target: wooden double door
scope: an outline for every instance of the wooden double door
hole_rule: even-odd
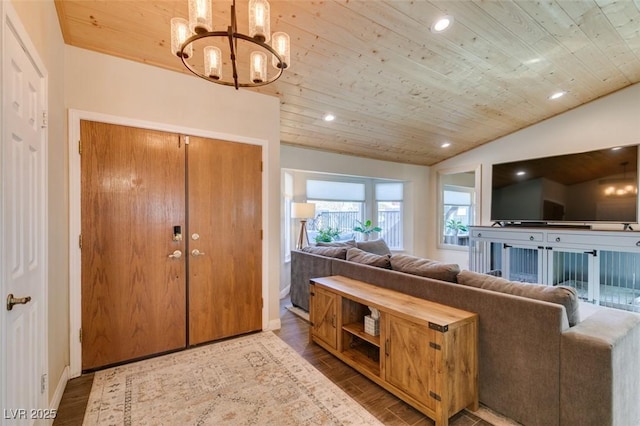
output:
[[[262,329],[262,211],[261,188],[262,177],[261,146],[252,145],[88,121],[81,121],[82,370],[86,371],[180,349],[223,338]]]

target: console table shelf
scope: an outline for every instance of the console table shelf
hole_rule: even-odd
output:
[[[466,407],[474,411],[478,409],[478,382],[477,363],[478,315],[341,276],[313,278],[310,289],[310,339],[370,379],[421,411],[436,422],[436,426],[447,426],[449,417]],[[380,312],[378,337],[365,332],[364,319],[370,312],[370,308],[375,308]]]
[[[352,334],[380,348],[380,337],[369,334],[364,331],[365,328],[363,322],[358,322],[356,323],[352,323],[343,325],[342,329],[347,332]]]

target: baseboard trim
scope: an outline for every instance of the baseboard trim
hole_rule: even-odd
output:
[[[54,393],[52,398],[50,402],[50,410],[58,410],[61,401],[63,396],[66,385],[69,379],[69,366],[65,366],[65,367],[60,377]],[[49,425],[53,425],[54,419],[49,420]]]
[[[269,321],[268,327],[267,330],[279,330],[281,327],[281,322],[279,318],[278,319]]]
[[[280,291],[280,295],[279,298],[282,299],[286,297],[289,294],[291,285],[288,285],[288,286]]]

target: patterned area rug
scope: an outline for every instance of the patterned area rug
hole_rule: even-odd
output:
[[[263,332],[118,367],[96,372],[83,425],[231,425],[380,425],[380,422],[271,332]]]

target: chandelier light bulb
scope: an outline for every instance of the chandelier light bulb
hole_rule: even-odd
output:
[[[212,30],[213,27],[212,22],[212,13],[210,0],[189,0],[188,4],[189,8],[189,26],[192,32],[198,34],[207,32]]]
[[[263,52],[255,51],[250,55],[251,69],[250,73],[251,75],[251,80],[255,83],[262,83],[266,78],[266,64],[267,60],[266,56]]]
[[[270,4],[265,0],[249,0],[249,35],[257,40],[264,42],[268,42],[270,39]]]
[[[222,76],[222,61],[221,59],[222,53],[220,49],[216,47],[212,46],[208,46],[204,48],[205,75],[215,80],[219,80]]]
[[[185,50],[181,56],[181,47],[185,40],[190,37],[189,23],[186,19],[180,18],[171,18],[171,52],[175,55],[179,57],[184,56],[185,59],[192,56],[192,45],[187,46]]]
[[[280,68],[285,69],[289,67],[290,63],[290,39],[287,33],[281,32],[275,32],[272,37],[272,45],[282,60],[282,65],[278,61],[276,56],[272,56],[272,65],[276,68]]]

